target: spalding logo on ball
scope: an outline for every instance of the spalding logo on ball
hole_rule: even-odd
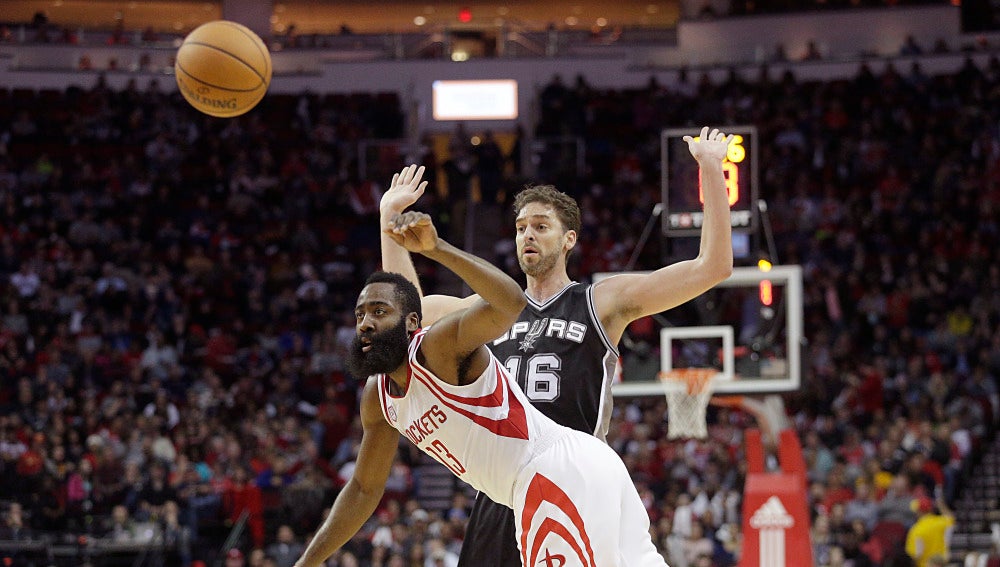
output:
[[[196,28],[187,36],[177,52],[175,67],[175,76],[180,91],[186,100],[199,111],[215,117],[234,117],[245,113],[259,103],[268,89],[272,74],[272,63],[267,47],[258,35],[243,25],[230,21],[219,20],[206,23]]]

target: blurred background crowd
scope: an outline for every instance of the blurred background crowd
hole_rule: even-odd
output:
[[[291,565],[351,471],[361,431],[356,413],[360,378],[344,370],[344,354],[354,334],[353,302],[365,276],[378,267],[377,206],[388,180],[358,177],[359,140],[403,137],[403,111],[393,94],[267,96],[259,109],[239,119],[215,120],[199,115],[176,95],[155,89],[114,91],[99,83],[90,89],[0,91],[0,540],[162,544],[168,564]],[[905,534],[924,517],[961,509],[974,468],[993,447],[1000,404],[1000,61],[969,63],[955,75],[927,76],[916,66],[873,74],[864,64],[851,80],[800,82],[791,74],[714,82],[694,75],[677,83],[632,90],[593,90],[583,78],[556,77],[540,94],[536,136],[572,135],[586,142],[586,174],[555,171],[549,180],[581,202],[584,226],[570,276],[622,269],[660,192],[659,131],[666,126],[756,124],[760,133],[760,176],[777,246],[777,263],[802,265],[805,272],[805,362],[803,388],[784,400],[808,461],[815,564],[825,566],[906,565]],[[711,409],[708,440],[667,440],[665,399],[618,400],[609,441],[629,466],[648,509],[657,543],[673,567],[731,566],[738,554],[744,465],[742,433],[754,420],[737,409]],[[384,503],[366,527],[328,565],[454,566],[472,499],[467,488],[449,480],[443,497],[423,498],[441,477],[416,449],[403,442]],[[464,162],[425,157],[434,188],[418,207],[440,218],[444,236],[460,244],[459,212],[473,201],[505,208],[522,183],[518,155],[470,144],[460,129],[451,148]],[[628,331],[635,351],[656,351],[659,338],[641,320]],[[668,255],[667,242],[649,242],[635,269],[656,268]],[[11,553],[16,565],[47,565],[27,547]],[[496,260],[520,278],[508,247],[499,246]],[[457,177],[477,178],[478,193],[455,190]],[[421,264],[426,290],[433,293],[440,274]]]

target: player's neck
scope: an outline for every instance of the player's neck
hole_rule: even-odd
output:
[[[398,389],[397,393],[400,395],[404,395],[408,389],[409,377],[408,366],[407,364],[403,364],[394,371],[385,375],[389,377],[390,381],[394,383]]]
[[[563,270],[554,270],[544,275],[536,277],[530,276],[526,276],[527,284],[526,294],[533,300],[538,303],[543,303],[565,288],[571,281],[567,273]]]

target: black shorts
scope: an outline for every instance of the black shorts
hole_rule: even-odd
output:
[[[522,567],[520,553],[517,547],[514,511],[510,508],[494,502],[484,494],[480,492],[477,496],[468,524],[459,559],[458,567]]]

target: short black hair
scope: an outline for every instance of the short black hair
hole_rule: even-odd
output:
[[[422,320],[422,311],[420,294],[414,284],[407,279],[403,275],[394,272],[376,271],[369,276],[365,283],[365,286],[375,283],[386,283],[393,284],[395,288],[395,297],[400,302],[400,307],[405,315],[414,312],[418,315],[418,320]]]

